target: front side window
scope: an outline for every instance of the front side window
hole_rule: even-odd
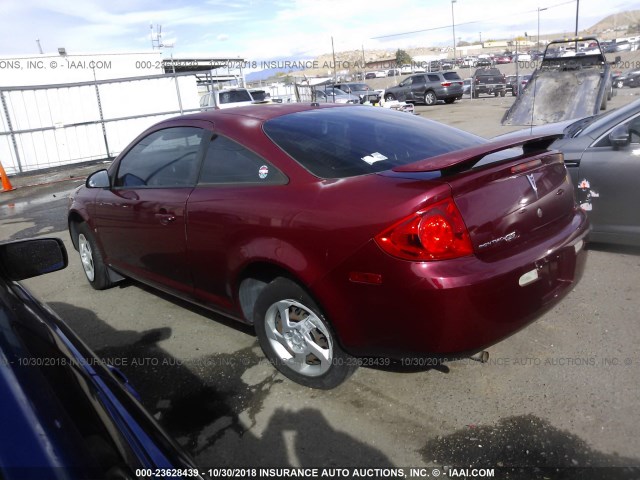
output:
[[[197,177],[199,150],[205,133],[203,129],[192,127],[173,127],[153,132],[138,142],[125,156],[120,162],[115,182],[115,187],[140,188],[165,188],[194,186]]]
[[[199,185],[208,184],[283,184],[287,183],[287,177],[261,157],[231,139],[221,136],[217,136],[211,140],[203,164],[198,183]]]

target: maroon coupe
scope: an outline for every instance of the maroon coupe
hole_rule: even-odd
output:
[[[271,362],[288,378],[314,388],[334,388],[352,373],[360,357],[461,356],[476,352],[523,328],[569,292],[581,276],[586,258],[584,241],[589,229],[587,218],[577,206],[561,153],[547,149],[555,136],[528,137],[492,142],[421,117],[374,107],[307,104],[247,106],[163,120],[140,135],[105,169],[92,174],[70,199],[69,230],[90,284],[103,290],[126,276],[255,326],[260,345]]]

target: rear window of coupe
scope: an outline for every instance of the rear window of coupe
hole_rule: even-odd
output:
[[[380,172],[452,151],[483,143],[484,139],[463,131],[413,115],[374,107],[355,106],[343,108],[332,108],[312,110],[285,115],[268,120],[264,125],[264,131],[271,140],[311,173],[320,178],[343,178]]]

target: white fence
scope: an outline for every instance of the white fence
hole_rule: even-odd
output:
[[[0,161],[9,175],[65,165],[115,157],[128,143],[146,128],[164,118],[199,110],[196,76],[192,73],[180,73],[63,84],[16,87],[0,87]]]

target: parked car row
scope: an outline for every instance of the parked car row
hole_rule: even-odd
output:
[[[612,82],[614,87],[617,88],[629,87],[634,88],[640,86],[640,69],[631,69],[621,73],[612,76]]]
[[[510,75],[506,76],[506,91],[511,93],[513,97],[519,95],[526,86],[533,74],[525,74],[523,75]]]
[[[326,86],[315,88],[314,94],[316,102],[324,103],[355,104],[361,103],[359,97],[345,92],[342,89]]]
[[[359,103],[379,103],[381,96],[380,92],[375,90],[365,83],[349,82],[337,83],[332,85],[332,87],[339,89],[349,94],[357,96],[360,100]]]

